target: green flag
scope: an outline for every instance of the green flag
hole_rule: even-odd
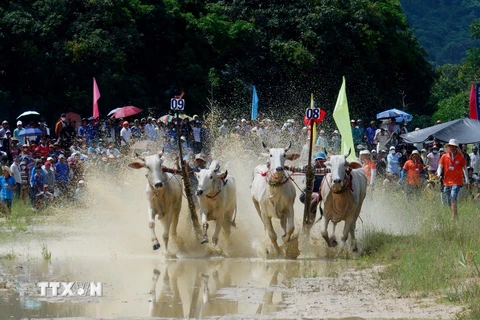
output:
[[[345,77],[343,77],[343,81],[338,96],[333,115],[336,125],[340,133],[341,137],[341,154],[347,154],[351,149],[350,155],[347,159],[350,161],[355,161],[356,157],[352,135],[349,112],[348,107],[348,103],[346,94],[346,90]]]

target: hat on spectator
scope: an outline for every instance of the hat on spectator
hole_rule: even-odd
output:
[[[362,122],[362,120],[360,119],[358,119],[357,122]]]
[[[354,120],[349,121],[352,123],[353,123],[357,122]]]
[[[361,144],[358,144],[360,145],[357,145],[357,150],[362,150],[366,148]]]
[[[439,150],[440,152],[444,152],[444,148],[440,148]]]
[[[381,130],[387,130],[388,128],[389,127],[385,124],[382,124],[380,127]]]
[[[370,123],[371,124],[375,124],[376,123],[373,119]]]
[[[123,126],[128,125],[129,125],[128,121],[124,121],[122,124]]]
[[[2,169],[7,171],[7,173],[8,171],[11,176],[12,174],[12,173],[11,169],[7,166],[3,166]]]
[[[478,150],[478,148],[475,144],[473,147],[472,145],[472,150],[475,150],[473,149]]]
[[[324,134],[326,132],[324,130],[320,130],[320,134]]]
[[[248,120],[244,119],[241,119],[241,122],[246,122]]]
[[[338,130],[334,130],[333,133],[334,134],[339,134],[339,131]]]
[[[46,165],[44,166],[51,165],[51,162],[47,161],[44,163]]]
[[[195,160],[201,160],[206,161],[205,159],[205,155],[201,153],[200,153],[195,156]]]
[[[23,121],[18,120],[20,121],[17,121],[17,126],[20,125],[24,124],[21,122]]]
[[[47,161],[53,161],[53,157],[47,157]]]
[[[2,121],[2,124],[8,124],[8,122],[9,121],[6,120]]]
[[[322,160],[326,160],[326,155],[322,152],[318,152],[314,154],[313,159],[315,160],[319,159]]]
[[[65,155],[64,154],[60,154],[58,158],[61,159],[61,158],[65,158]]]
[[[360,150],[360,155],[370,155],[370,151],[366,150],[362,150],[361,152]]]
[[[444,145],[447,146],[454,146],[458,147],[459,145],[458,141],[455,139],[450,139],[448,144]]]
[[[223,122],[221,123],[227,123],[229,122],[225,119],[221,121]]]
[[[418,154],[419,155],[420,154],[418,150],[413,150],[411,154],[413,155],[414,154]]]
[[[370,152],[372,153],[376,153],[378,152],[374,149]]]
[[[395,148],[396,147],[392,146],[388,149],[391,150],[395,150]]]
[[[381,151],[380,149],[380,153],[386,153],[386,150],[382,149]]]
[[[426,149],[421,149],[422,154],[424,151],[426,154]]]

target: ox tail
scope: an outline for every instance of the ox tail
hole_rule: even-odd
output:
[[[232,217],[231,224],[231,226],[236,228],[236,223],[235,219],[236,221],[237,209],[237,205],[235,205],[235,208],[234,213]]]
[[[320,215],[318,219],[314,224],[318,223],[322,218],[324,213],[322,207],[321,208],[321,203],[319,203],[318,208],[319,206],[320,214]]]

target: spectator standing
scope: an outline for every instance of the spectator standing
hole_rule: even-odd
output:
[[[337,154],[336,155],[340,154],[341,150],[341,137],[338,130],[334,130],[332,135],[332,139],[331,139],[333,150],[333,154]]]
[[[226,137],[229,131],[228,125],[228,121],[225,119],[223,120],[222,121],[222,126],[220,126],[219,131],[220,136],[222,137]]]
[[[62,153],[59,157],[59,161],[56,163],[55,168],[56,172],[55,177],[56,182],[61,194],[62,194],[66,195],[68,191],[69,173],[70,169],[66,158]]]
[[[21,136],[19,135],[20,133],[23,129],[23,125],[22,121],[17,121],[17,127],[14,131],[13,133],[13,137],[17,138],[19,142],[20,145],[22,145],[26,143],[26,140],[24,136]]]
[[[56,186],[55,173],[53,169],[52,170],[52,165],[50,161],[46,161],[42,169],[44,173],[44,179],[46,186],[46,190],[51,193],[53,194]]]
[[[420,153],[418,150],[413,150],[409,160],[407,160],[402,169],[400,181],[402,182],[406,180],[406,192],[408,197],[414,194],[419,195],[420,188],[422,183],[421,176],[423,169],[423,164],[421,160]]]
[[[448,198],[448,202],[452,216],[452,219],[456,219],[458,215],[457,210],[457,198],[461,188],[463,185],[463,179],[465,179],[467,187],[470,187],[466,166],[466,162],[464,157],[459,149],[459,142],[455,139],[450,139],[448,144],[445,145],[446,152],[440,159],[440,160],[437,172],[437,176],[443,176],[444,192]]]
[[[87,130],[88,122],[87,118],[83,118],[82,120],[82,124],[80,125],[78,129],[77,134],[79,137],[86,138],[86,134]]]
[[[426,163],[428,172],[435,174],[437,171],[440,158],[440,154],[438,152],[438,147],[436,146],[434,146],[431,151],[431,152],[427,154],[425,165]]]
[[[387,157],[387,179],[390,181],[395,181],[398,179],[400,171],[400,167],[399,163],[401,154],[396,152],[395,147],[391,146],[393,147],[390,147],[389,153]]]
[[[157,137],[156,136],[155,128],[152,122],[152,117],[148,117],[147,119],[147,123],[145,125],[145,132],[147,139],[153,140]]]
[[[66,114],[62,112],[60,120],[58,120],[55,126],[55,137],[56,135],[57,139],[60,139],[61,135],[61,132],[64,127],[66,127],[66,120],[67,122]]]
[[[193,149],[194,153],[200,153],[202,150],[202,134],[203,130],[202,129],[202,125],[200,121],[198,119],[195,123],[194,127],[192,128],[193,134],[193,138],[194,142]]]
[[[27,199],[29,188],[29,182],[30,178],[29,171],[27,167],[27,163],[25,161],[21,161],[23,162],[20,162],[20,167],[21,181],[20,179],[21,187],[21,192],[20,197],[23,204],[27,204]]]
[[[373,187],[376,175],[376,165],[372,159],[371,160],[371,155],[370,151],[366,150],[362,150],[361,152],[360,150],[360,160],[362,164],[365,174],[369,183],[369,185]]]
[[[469,154],[470,160],[470,167],[472,167],[474,173],[478,175],[480,172],[480,161],[478,152],[478,148],[475,144],[472,148],[472,153]]]
[[[317,139],[316,144],[317,150],[321,151],[322,152],[327,152],[329,147],[328,141],[325,135],[325,131],[324,130],[320,130],[319,135]]]
[[[386,124],[382,124],[380,128],[376,133],[374,137],[374,142],[378,143],[377,144],[377,148],[376,149],[378,154],[382,149],[386,149],[386,145],[387,145],[391,137]]]
[[[129,123],[126,121],[124,121],[122,125],[122,128],[120,132],[121,146],[122,151],[123,153],[127,153],[129,148],[131,136],[131,130],[129,127]]]
[[[21,190],[21,180],[20,164],[20,160],[18,156],[17,156],[15,157],[14,157],[12,165],[11,164],[10,169],[14,178],[15,178],[16,184],[15,195],[18,200],[20,198]]]
[[[368,150],[375,149],[376,145],[376,144],[374,140],[376,132],[375,123],[376,122],[372,120],[369,127],[365,129],[364,134],[364,138],[367,144],[367,148]]]
[[[14,191],[16,188],[16,182],[9,167],[3,165],[2,170],[4,175],[0,177],[0,202],[2,209],[3,213],[10,215],[14,193]]]

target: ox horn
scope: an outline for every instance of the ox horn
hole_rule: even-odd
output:
[[[262,140],[262,145],[264,149],[268,152],[269,152],[269,149],[263,141]]]
[[[285,152],[286,152],[290,149],[292,144],[290,140],[289,145],[286,149],[285,147]]]
[[[351,149],[350,147],[349,151],[345,156],[345,158],[348,158],[351,153]]]

